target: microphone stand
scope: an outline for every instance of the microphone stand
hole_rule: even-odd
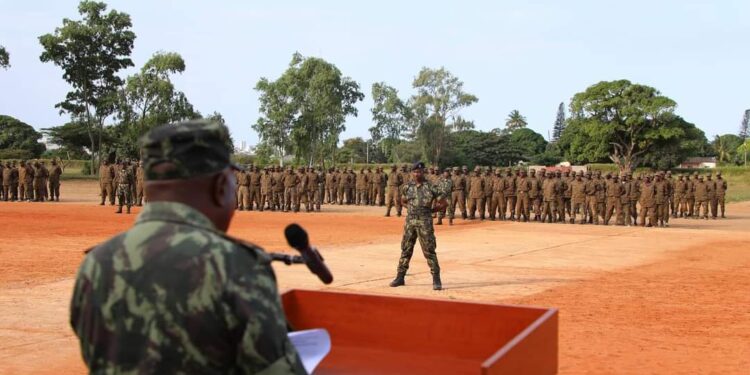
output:
[[[272,261],[282,262],[287,265],[298,264],[306,264],[306,263],[303,257],[298,255],[291,255],[280,253],[268,253],[270,256]]]

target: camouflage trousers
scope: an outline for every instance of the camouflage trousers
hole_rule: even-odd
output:
[[[401,244],[401,255],[398,263],[397,272],[404,273],[408,270],[410,261],[413,254],[414,247],[417,239],[419,239],[423,254],[426,259],[432,274],[440,274],[440,269],[436,253],[436,242],[431,215],[426,215],[416,216],[408,215],[405,222],[403,238]]]
[[[130,185],[118,185],[117,192],[118,203],[119,207],[125,206],[130,207],[132,206],[132,198],[131,194],[132,190]]]

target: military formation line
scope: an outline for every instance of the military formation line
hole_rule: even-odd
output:
[[[8,202],[9,201],[43,202],[48,201],[55,202],[59,201],[60,191],[60,177],[62,173],[62,169],[55,160],[51,161],[49,169],[44,161],[34,161],[34,162],[22,160],[17,162],[13,161],[0,162],[0,195],[0,200]]]

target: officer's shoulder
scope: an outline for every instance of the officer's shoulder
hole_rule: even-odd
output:
[[[219,236],[232,245],[237,250],[244,254],[250,255],[254,259],[266,261],[271,261],[267,253],[259,246],[253,243],[243,240],[227,235]]]

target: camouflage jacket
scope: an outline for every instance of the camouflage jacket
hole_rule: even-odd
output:
[[[152,202],[146,206],[131,229],[96,247],[87,254],[78,272],[71,303],[70,323],[79,339],[83,357],[91,373],[180,374],[305,374],[296,350],[287,338],[286,318],[278,295],[275,277],[267,254],[257,247],[234,240],[217,230],[205,215],[186,205],[169,202]]]
[[[431,219],[432,207],[432,202],[435,200],[440,200],[445,198],[445,194],[442,187],[432,184],[428,181],[425,180],[421,185],[413,181],[401,186],[401,196],[408,200],[408,216],[415,216],[420,217],[425,216]]]

